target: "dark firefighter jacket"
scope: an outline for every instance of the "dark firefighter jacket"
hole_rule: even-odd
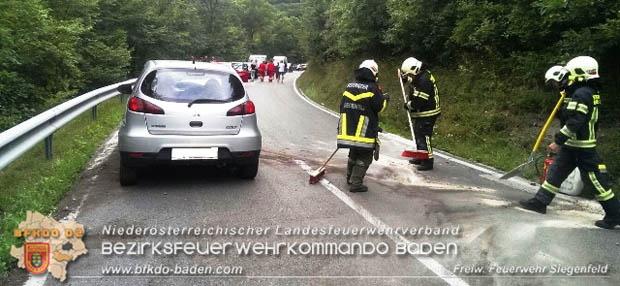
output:
[[[365,67],[354,71],[356,81],[348,84],[343,94],[340,105],[340,119],[338,129],[337,143],[339,148],[363,148],[374,149],[379,127],[379,121],[378,114],[384,110],[387,104],[387,100],[379,88],[371,71]]]
[[[592,148],[596,147],[596,134],[598,127],[599,108],[601,103],[598,91],[592,87],[587,85],[581,85],[579,86],[570,86],[567,90],[567,97],[571,97],[567,103],[563,105],[560,114],[560,120],[563,127],[555,136],[555,143],[559,145],[575,148]]]
[[[408,107],[411,112],[411,117],[415,118],[435,116],[440,114],[441,111],[438,90],[433,76],[428,69],[415,76],[412,82],[413,88],[410,90]]]

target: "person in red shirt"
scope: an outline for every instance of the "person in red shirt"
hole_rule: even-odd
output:
[[[265,61],[263,61],[259,66],[259,76],[262,83],[264,81],[265,73],[267,66]]]
[[[275,70],[275,66],[273,62],[273,60],[271,60],[268,65],[267,67],[269,76],[269,82],[272,82]]]

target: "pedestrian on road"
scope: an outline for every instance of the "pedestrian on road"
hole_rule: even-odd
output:
[[[278,66],[279,76],[279,80],[282,84],[284,80],[284,75],[286,74],[287,70],[287,65],[284,61],[280,61],[280,62]]]
[[[522,207],[542,214],[546,214],[546,209],[558,192],[562,183],[575,168],[579,168],[584,185],[592,190],[605,212],[604,218],[595,222],[596,226],[607,229],[611,229],[620,224],[620,203],[612,191],[608,178],[606,167],[597,155],[596,149],[599,112],[602,103],[599,93],[600,85],[599,81],[598,64],[594,58],[586,56],[580,56],[569,61],[563,70],[558,86],[565,89],[570,100],[562,108],[559,114],[562,127],[560,131],[555,134],[554,142],[549,145],[550,153],[557,154],[549,168],[546,178],[533,199],[519,201]]]
[[[267,67],[269,78],[269,82],[272,82],[273,80],[274,75],[275,71],[275,66],[272,59],[268,64]]]
[[[377,138],[380,131],[378,114],[386,108],[388,99],[387,94],[383,94],[377,83],[378,65],[374,60],[366,60],[354,71],[355,81],[347,85],[340,103],[340,117],[337,140],[338,148],[348,148],[349,152],[346,177],[350,192],[366,192],[369,188],[362,183],[367,170],[372,162],[374,152],[379,152],[376,147],[379,142]]]
[[[405,108],[410,111],[411,117],[414,121],[415,139],[418,150],[426,150],[429,158],[424,160],[416,159],[410,160],[410,163],[418,165],[417,169],[421,171],[432,170],[434,163],[432,143],[432,137],[435,124],[441,112],[438,89],[434,77],[428,69],[423,69],[423,63],[413,57],[409,57],[401,64],[402,82],[409,86],[409,95],[408,102],[405,103]]]
[[[257,74],[257,61],[255,58],[251,63],[250,68],[251,66],[251,71],[250,73],[252,82],[256,80]]]
[[[265,75],[267,67],[266,61],[263,61],[259,66],[259,76],[262,83],[264,80]]]

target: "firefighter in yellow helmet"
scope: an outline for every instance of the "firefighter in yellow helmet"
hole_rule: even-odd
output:
[[[338,129],[337,143],[339,148],[349,148],[347,171],[347,181],[350,192],[365,192],[369,190],[363,183],[363,179],[372,161],[374,152],[377,153],[374,158],[378,158],[378,134],[381,130],[379,126],[379,113],[386,108],[388,97],[381,90],[377,83],[378,73],[378,64],[373,60],[366,60],[354,71],[355,81],[348,84],[343,94],[340,105],[340,119]]]
[[[434,163],[432,143],[432,136],[435,124],[437,119],[440,115],[441,111],[438,90],[433,76],[428,69],[423,69],[423,63],[415,58],[410,57],[403,62],[401,68],[403,83],[408,84],[410,88],[409,96],[408,100],[405,104],[405,108],[409,110],[412,117],[415,121],[414,125],[416,145],[419,150],[424,150],[428,152],[429,159],[422,160],[414,159],[409,161],[413,164],[420,165],[416,168],[421,171],[432,170]]]
[[[597,155],[596,151],[599,110],[601,105],[598,65],[595,59],[585,56],[581,56],[570,60],[558,75],[557,79],[560,89],[565,89],[570,100],[560,109],[561,130],[555,135],[554,142],[549,145],[551,152],[557,154],[548,171],[546,179],[533,199],[519,201],[523,208],[545,214],[546,208],[557,194],[562,183],[575,168],[579,168],[584,185],[592,189],[595,196],[605,211],[605,217],[601,220],[596,221],[595,225],[602,228],[611,229],[620,224],[620,203],[612,191],[608,179],[606,167]],[[561,82],[568,82],[565,86]]]

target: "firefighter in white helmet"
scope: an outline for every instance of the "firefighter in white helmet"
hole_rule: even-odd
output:
[[[412,57],[408,57],[401,65],[402,81],[410,87],[409,97],[404,107],[409,110],[412,118],[415,122],[414,127],[416,144],[418,149],[428,151],[429,159],[422,160],[414,159],[409,161],[413,164],[420,165],[416,168],[421,171],[432,170],[434,163],[432,143],[432,136],[435,123],[441,112],[439,95],[434,77],[429,70],[424,68],[422,62]]]
[[[382,91],[377,83],[378,75],[378,64],[373,60],[366,60],[354,71],[355,81],[348,84],[343,94],[340,105],[340,119],[338,129],[337,143],[339,148],[348,148],[349,150],[346,179],[351,192],[368,192],[367,186],[363,184],[363,179],[376,151],[375,158],[378,158],[378,134],[381,130],[379,126],[379,113],[386,109],[388,97]]]
[[[557,154],[548,170],[547,177],[533,199],[519,201],[523,208],[545,214],[546,209],[557,193],[562,183],[575,168],[579,168],[584,185],[592,189],[595,196],[605,211],[605,217],[601,220],[596,221],[595,225],[602,228],[611,229],[620,224],[620,203],[614,194],[608,181],[607,168],[596,154],[598,120],[601,103],[598,67],[596,60],[585,55],[572,59],[558,74],[545,77],[551,80],[556,80],[560,89],[565,88],[569,100],[561,109],[560,116],[562,128],[555,136],[554,142],[549,145],[551,153]],[[561,82],[568,82],[565,86]]]

